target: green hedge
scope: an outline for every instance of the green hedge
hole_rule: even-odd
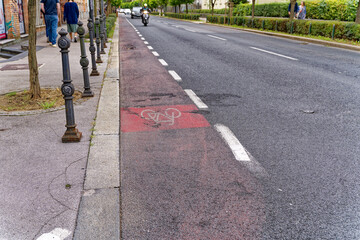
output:
[[[177,18],[181,19],[198,20],[199,20],[200,16],[199,14],[186,14],[172,13],[166,12],[165,15],[167,17]]]
[[[116,18],[116,14],[110,14],[108,15],[110,16],[106,17],[106,29],[107,35],[110,39],[111,38],[113,34],[113,30],[115,26]]]
[[[293,22],[293,33],[305,35],[309,35],[310,26],[311,24],[311,35],[317,36],[332,37],[333,24],[335,27],[335,32],[334,37],[340,39],[346,39],[354,41],[360,41],[360,25],[353,23],[347,23],[335,21],[316,21],[298,20],[290,21],[289,19],[271,18],[256,18],[253,20],[248,17],[230,17],[230,24],[233,25],[245,26],[247,27],[260,29],[277,31],[282,32],[291,33],[291,26]],[[207,16],[207,21],[211,23],[215,23],[220,24],[228,23],[229,19],[228,17],[220,16]]]
[[[310,19],[334,20],[347,21],[355,21],[357,9],[358,0],[305,0],[306,5],[307,15],[306,17]],[[255,16],[272,17],[288,17],[288,2],[284,3],[280,3],[258,4],[255,7]],[[243,16],[251,16],[251,4],[238,4],[234,13],[234,15]]]

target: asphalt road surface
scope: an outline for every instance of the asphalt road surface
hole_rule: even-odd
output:
[[[249,167],[250,175],[260,182],[263,199],[264,222],[256,230],[259,234],[248,239],[360,239],[360,134],[359,127],[360,113],[359,109],[360,95],[360,54],[357,52],[301,42],[201,24],[173,20],[151,16],[149,25],[145,28],[139,19],[126,18],[140,33],[157,58],[164,60],[163,64],[166,69],[175,71],[180,78],[179,83],[182,88],[191,90],[207,105],[202,112],[212,127],[221,124],[229,128],[244,147],[252,160],[259,164],[254,168]]]

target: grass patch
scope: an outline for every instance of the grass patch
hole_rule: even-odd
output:
[[[45,89],[41,89],[41,98],[35,100],[31,98],[29,91],[14,92],[10,92],[4,95],[0,95],[0,110],[11,112],[12,111],[24,111],[45,109],[49,109],[59,107],[64,105],[64,100],[60,88],[52,89],[47,89],[43,88]],[[78,100],[81,99],[81,92],[75,90],[73,102]]]

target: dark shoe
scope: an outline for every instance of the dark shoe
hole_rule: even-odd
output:
[[[77,38],[75,36],[74,38],[74,42],[77,42]]]

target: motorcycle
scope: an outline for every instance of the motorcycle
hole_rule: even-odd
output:
[[[144,26],[147,26],[148,22],[149,24],[149,19],[150,15],[149,17],[149,12],[145,10],[144,12],[143,10],[142,19],[142,24],[143,22]]]

